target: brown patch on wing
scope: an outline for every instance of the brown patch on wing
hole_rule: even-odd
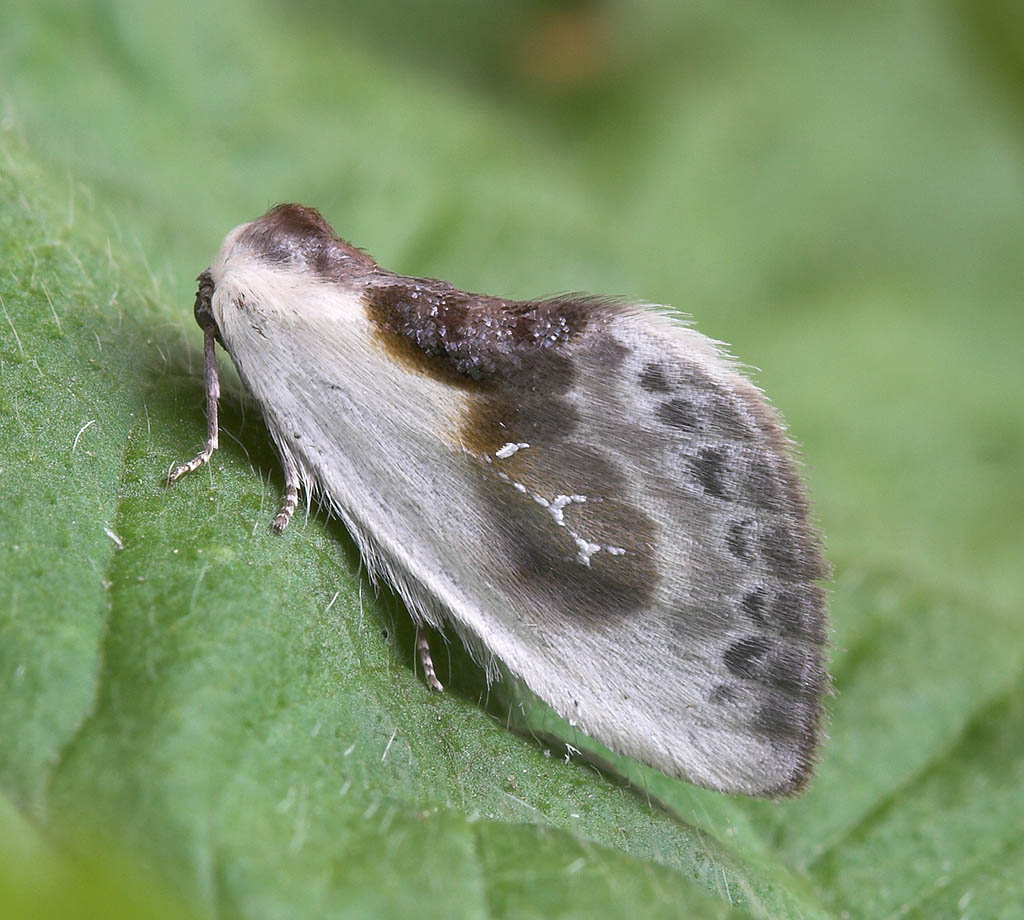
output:
[[[550,508],[538,503],[534,490],[519,491],[512,480],[499,477],[495,466],[468,456],[465,462],[473,464],[472,483],[506,563],[497,577],[506,582],[510,597],[540,598],[516,611],[518,616],[535,618],[538,624],[571,616],[582,624],[598,626],[647,608],[659,580],[651,549],[657,538],[655,523],[641,510],[622,501],[592,495],[586,502],[564,506],[564,526],[558,523]],[[590,556],[589,565],[581,562],[573,534],[603,547]],[[558,469],[567,489],[574,480],[571,469]],[[624,552],[617,554],[609,553],[608,545]]]
[[[565,391],[571,379],[571,364],[566,350],[608,306],[606,301],[576,295],[538,301],[512,301],[460,291],[446,282],[378,273],[366,293],[366,309],[391,355],[415,371],[431,375],[449,384],[481,390],[535,390],[539,387]]]

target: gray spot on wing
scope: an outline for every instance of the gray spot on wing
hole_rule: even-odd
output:
[[[716,392],[721,390],[721,386],[713,380],[696,364],[692,362],[687,362],[676,365],[673,369],[670,378],[673,385],[682,389],[701,392]]]
[[[699,417],[694,403],[688,399],[674,398],[661,404],[658,410],[658,417],[665,425],[685,433],[692,433],[698,430],[699,424]]]
[[[734,642],[724,653],[723,660],[728,670],[736,676],[753,680],[759,676],[763,668],[763,663],[772,648],[772,640],[764,636],[751,636]]]
[[[741,494],[754,506],[767,511],[780,512],[786,509],[784,497],[785,486],[774,471],[768,458],[758,451],[748,458],[742,477]]]
[[[731,643],[723,655],[724,666],[735,676],[769,685],[790,694],[816,696],[820,694],[825,681],[825,673],[820,664],[818,649],[766,635],[751,635]]]
[[[726,546],[732,555],[745,562],[750,562],[753,558],[750,533],[752,522],[748,520],[732,521],[728,527],[726,537]]]
[[[824,565],[817,553],[817,549],[805,527],[796,525],[781,516],[763,527],[759,537],[759,546],[761,554],[772,573],[782,579],[792,581],[812,580],[822,576]]]
[[[773,588],[762,584],[744,592],[738,601],[739,609],[752,624],[760,628],[773,630],[781,635],[820,644],[824,642],[824,615],[825,597],[822,589],[811,583],[795,584],[785,583],[781,586]]]
[[[819,643],[824,642],[824,611],[825,599],[823,589],[811,584],[781,588],[776,594],[770,609],[770,620],[785,634],[806,638]]]
[[[653,363],[645,364],[638,378],[641,388],[648,392],[657,394],[667,392],[671,389],[664,365]]]
[[[719,389],[710,390],[707,398],[708,406],[708,432],[711,436],[725,440],[747,441],[752,437],[751,427],[738,402]]]
[[[763,626],[769,625],[769,621],[765,613],[766,603],[766,590],[760,586],[744,594],[740,602],[741,609],[756,625]]]
[[[726,466],[727,455],[723,448],[717,447],[706,447],[701,449],[696,457],[689,458],[692,470],[698,482],[706,494],[719,498],[727,498],[727,493],[726,483],[728,479],[728,472]]]
[[[768,696],[759,709],[755,722],[756,728],[770,739],[782,742],[789,746],[795,739],[805,751],[814,747],[820,708],[816,700],[791,696],[781,693],[775,693]]]

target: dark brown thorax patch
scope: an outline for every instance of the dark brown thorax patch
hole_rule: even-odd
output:
[[[248,225],[238,238],[237,244],[246,247],[266,262],[292,265],[312,272],[322,280],[341,284],[347,288],[357,284],[377,267],[372,257],[338,237],[330,225],[316,209],[294,204],[282,204],[273,208],[260,218]]]

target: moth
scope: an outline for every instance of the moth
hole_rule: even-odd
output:
[[[170,472],[172,482],[206,462],[218,445],[216,342],[227,351],[261,411],[284,466],[285,498],[272,527],[284,531],[302,493],[317,495],[351,532],[371,573],[393,585],[417,625],[417,646],[428,686],[441,691],[424,629],[451,626],[492,679],[501,663],[561,716],[608,747],[669,774],[720,791],[772,797],[796,794],[812,774],[822,729],[822,697],[827,693],[825,594],[818,583],[828,571],[781,418],[717,343],[664,313],[621,301],[576,294],[523,302],[464,292],[441,280],[395,275],[338,236],[317,210],[285,203],[229,232],[211,266],[200,275],[194,313],[204,336],[208,439],[199,455]]]

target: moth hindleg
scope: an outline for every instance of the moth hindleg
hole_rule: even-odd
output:
[[[285,499],[279,511],[272,520],[271,526],[275,533],[281,534],[287,526],[297,506],[300,483],[300,474],[297,466],[291,458],[282,452],[281,457],[282,466],[285,479]]]

